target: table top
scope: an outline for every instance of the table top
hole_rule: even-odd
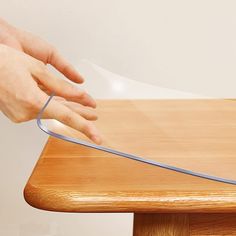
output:
[[[25,200],[32,206],[44,210],[66,212],[211,212],[236,212],[236,186],[212,181],[179,173],[149,165],[97,150],[49,137],[41,155],[25,188],[24,193]],[[134,149],[137,154],[148,156],[154,160],[177,165],[181,162],[183,168],[198,170],[202,172],[209,172],[216,175],[222,175],[226,173],[229,178],[236,179],[236,102],[230,100],[201,99],[197,100],[106,100],[98,102],[99,106],[98,113],[101,118],[97,122],[98,127],[105,133],[105,145],[109,144],[109,139],[114,139],[111,145],[118,145],[114,147],[130,151]],[[139,117],[143,115],[143,119],[148,119],[145,125],[136,125],[144,121]],[[137,138],[137,131],[142,132],[142,140]],[[157,143],[159,148],[154,147],[153,143]],[[152,129],[155,124],[157,132]],[[63,128],[58,127],[58,132]]]

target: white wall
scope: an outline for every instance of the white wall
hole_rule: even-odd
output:
[[[59,0],[42,1],[24,0],[2,0],[0,6],[0,15],[17,26],[27,29],[45,38],[54,44],[76,65],[80,59],[85,58],[112,71],[137,80],[207,95],[235,96],[236,60],[236,1],[202,0],[195,1],[183,0],[167,0],[163,1],[151,0],[140,1],[136,0],[98,0]],[[36,210],[28,206],[23,200],[22,191],[25,183],[40,153],[46,138],[37,128],[34,122],[21,125],[13,125],[1,115],[0,120],[0,190],[0,235],[9,236],[17,235],[24,236],[70,236],[74,235],[93,236],[98,235],[131,236],[132,216],[128,214],[66,214],[50,213]]]
[[[71,61],[77,63],[78,59],[86,58],[116,73],[139,80],[165,86],[208,95],[235,96],[236,60],[236,0],[200,0],[196,1],[188,0],[167,0],[163,1],[157,0],[80,0],[43,0],[39,1],[27,0],[2,0],[0,7],[1,14],[15,24],[39,34],[58,46]]]

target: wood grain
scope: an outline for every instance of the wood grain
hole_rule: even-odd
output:
[[[236,236],[236,214],[189,214],[190,235],[195,236],[213,236],[232,235]]]
[[[174,213],[211,213],[236,212],[236,186],[211,181],[166,170],[127,159],[53,138],[49,138],[40,158],[25,188],[24,195],[27,202],[37,208],[54,211],[73,212],[114,212],[161,213],[165,212]],[[126,101],[121,100],[117,101],[99,101],[99,118],[97,125],[104,134],[104,145],[148,157],[154,160],[186,168],[236,179],[236,105],[235,101],[217,100],[143,100]],[[74,135],[72,131],[59,125],[56,131]]]
[[[134,219],[133,236],[209,236],[236,235],[236,214],[168,214],[164,213],[160,214],[142,214],[138,213],[134,215]]]
[[[190,235],[189,228],[189,218],[187,214],[134,214],[134,219],[133,236],[188,236]]]

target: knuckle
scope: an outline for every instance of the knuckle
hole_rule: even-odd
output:
[[[31,98],[29,102],[29,106],[33,111],[37,111],[37,112],[43,107],[44,103],[42,99],[40,97],[37,96],[33,97],[32,100]]]
[[[73,121],[73,117],[69,114],[64,114],[61,119],[62,122],[66,124],[71,124]]]
[[[25,101],[24,102],[24,106],[26,109],[27,110],[31,110],[35,108],[36,106],[36,102],[33,100],[29,99]]]

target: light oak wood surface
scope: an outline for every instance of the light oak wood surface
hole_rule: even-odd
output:
[[[66,212],[124,212],[147,213],[177,213],[181,214],[192,213],[236,213],[236,186],[211,181],[163,169],[74,144],[50,137],[24,190],[24,195],[27,202],[34,207],[46,210]],[[111,101],[99,101],[98,111],[100,119],[96,122],[98,127],[104,132],[104,145],[141,155],[165,163],[178,165],[182,167],[236,179],[236,102],[228,100],[155,100]],[[176,221],[186,224],[185,215]],[[60,132],[66,127],[58,127],[56,131]]]

